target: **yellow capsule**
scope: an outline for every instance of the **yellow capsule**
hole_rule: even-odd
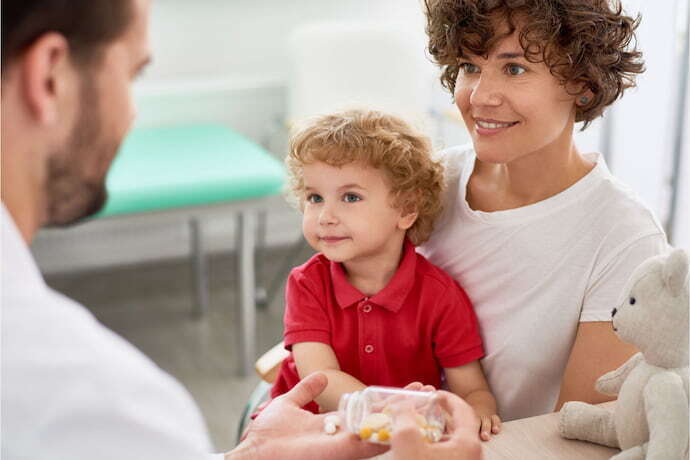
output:
[[[360,438],[365,440],[370,438],[372,434],[372,432],[371,428],[365,427],[364,427],[360,429],[359,434]]]
[[[382,442],[388,441],[390,437],[390,435],[387,429],[383,428],[377,432],[377,434],[378,440]]]

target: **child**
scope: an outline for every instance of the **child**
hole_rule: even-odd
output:
[[[478,360],[484,355],[476,318],[467,295],[451,277],[415,252],[415,246],[426,240],[441,209],[441,194],[444,187],[442,166],[430,158],[431,145],[428,139],[418,134],[400,119],[374,111],[352,110],[313,119],[292,138],[286,163],[291,177],[291,191],[303,214],[303,233],[308,242],[318,253],[302,266],[293,269],[287,282],[284,344],[291,354],[283,363],[271,393],[273,397],[285,393],[303,377],[315,371],[325,372],[329,382],[325,391],[305,408],[315,412],[336,410],[341,394],[374,385],[402,387],[415,381],[438,388],[442,383],[442,373],[450,390],[468,401],[481,419],[480,437],[485,440],[500,430],[500,420],[496,414],[496,405]]]

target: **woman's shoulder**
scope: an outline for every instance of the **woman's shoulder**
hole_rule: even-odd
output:
[[[439,158],[452,158],[459,159],[468,155],[473,155],[474,151],[473,144],[470,142],[467,143],[443,148],[437,151],[436,154]]]
[[[598,202],[599,218],[607,221],[613,227],[647,233],[664,233],[663,227],[649,207],[643,201],[634,189],[610,173],[604,164],[601,164],[600,179],[598,185],[592,189],[592,193],[589,198],[590,202]]]
[[[473,160],[474,156],[474,150],[472,144],[470,143],[445,148],[438,151],[434,154],[434,158],[442,163],[446,172],[446,176],[458,176],[467,164],[468,162]]]
[[[604,163],[598,165],[597,177],[590,183],[589,192],[578,201],[578,206],[571,209],[581,217],[581,221],[587,223],[588,233],[584,236],[597,247],[598,260],[600,264],[607,265],[610,261],[637,251],[650,255],[664,249],[666,245],[666,236],[663,227],[650,207],[646,205],[634,190],[609,172]]]
[[[446,271],[442,268],[428,260],[424,254],[418,250],[416,254],[417,260],[416,272],[418,277],[426,285],[431,287],[431,291],[436,292],[435,297],[442,297],[451,296],[454,300],[459,296],[465,296],[464,290],[457,280],[456,280]]]

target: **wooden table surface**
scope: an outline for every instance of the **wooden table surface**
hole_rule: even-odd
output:
[[[558,432],[558,412],[544,415],[512,421],[504,423],[500,434],[492,437],[491,441],[483,443],[484,460],[502,460],[525,459],[533,460],[544,459],[590,460],[607,459],[619,452],[619,450],[581,441],[563,439]],[[606,408],[612,410],[615,402],[601,404]]]

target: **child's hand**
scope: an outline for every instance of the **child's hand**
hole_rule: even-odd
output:
[[[486,415],[478,414],[479,422],[480,420],[479,435],[481,440],[486,441],[490,440],[492,434],[498,434],[501,429],[501,421],[500,417],[496,414]]]
[[[431,385],[425,385],[420,382],[412,382],[404,387],[403,389],[407,390],[420,391],[429,392],[434,391],[437,389]]]

